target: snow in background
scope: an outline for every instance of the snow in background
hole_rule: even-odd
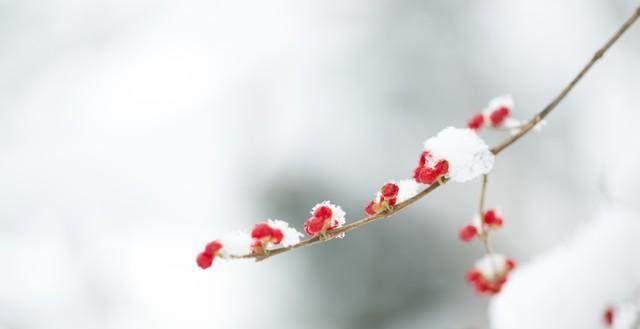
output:
[[[607,307],[626,303],[637,298],[640,286],[640,265],[638,232],[640,232],[640,223],[637,212],[625,207],[615,206],[605,206],[586,227],[576,233],[576,237],[569,242],[557,247],[552,251],[539,256],[512,273],[503,292],[494,299],[490,311],[493,328],[604,328],[603,315]]]
[[[371,195],[390,178],[411,176],[424,140],[447,126],[460,126],[493,97],[510,92],[518,105],[517,118],[526,118],[540,109],[574,74],[635,7],[634,1],[419,1],[415,0],[233,1],[4,1],[0,6],[0,328],[322,328],[463,328],[488,326],[488,299],[476,297],[463,281],[464,273],[481,254],[480,246],[470,247],[457,242],[457,230],[476,209],[479,181],[449,185],[390,221],[377,223],[324,246],[301,250],[257,264],[247,262],[217,263],[207,272],[196,267],[194,258],[205,242],[235,229],[250,228],[254,221],[277,217],[301,228],[310,207],[327,198],[343,206],[350,219],[358,218]],[[552,115],[544,132],[527,137],[498,157],[489,186],[488,204],[502,208],[507,225],[495,237],[496,249],[524,263],[570,239],[606,203],[638,204],[636,154],[639,76],[640,29],[635,26]],[[485,140],[492,146],[501,136],[487,132]],[[332,310],[330,317],[317,310]]]

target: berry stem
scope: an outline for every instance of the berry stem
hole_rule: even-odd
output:
[[[488,175],[484,174],[483,177],[481,192],[480,196],[479,209],[479,214],[481,218],[482,219],[484,212],[484,205],[485,199],[486,189],[488,182]]]
[[[498,273],[498,267],[493,256],[493,252],[492,247],[489,230],[484,220],[484,208],[486,192],[487,187],[488,183],[488,175],[483,175],[482,186],[480,196],[479,209],[479,213],[481,224],[482,231],[478,235],[479,239],[481,240],[486,254],[492,261],[494,273]]]

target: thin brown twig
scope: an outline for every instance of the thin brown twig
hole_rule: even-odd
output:
[[[379,219],[389,217],[416,202],[442,185],[447,183],[448,179],[443,178],[414,196],[388,210],[383,211],[373,216],[364,218],[348,224],[339,228],[326,232],[328,239],[322,239],[319,235],[303,241],[292,246],[279,248],[269,251],[269,254],[253,254],[236,257],[239,258],[255,258],[258,262],[272,256],[296,249],[328,241],[341,233],[345,233],[354,230]]]
[[[483,175],[482,187],[481,190],[479,207],[479,211],[481,232],[479,232],[478,236],[481,240],[483,244],[485,251],[487,255],[491,256],[492,252],[492,249],[490,241],[489,232],[487,227],[484,222],[483,215],[484,217],[484,210],[485,198],[488,181],[488,175]]]
[[[499,144],[491,149],[492,154],[497,155],[512,144],[520,139],[539,123],[550,113],[554,110],[557,106],[591,68],[609,49],[640,16],[640,7],[638,7],[616,32],[601,48],[597,50],[591,59],[580,71],[561,91],[543,110],[538,113],[531,119],[515,134],[507,138]],[[360,219],[337,229],[327,232],[327,238],[324,239],[318,236],[302,241],[297,244],[287,247],[283,247],[272,250],[268,253],[254,254],[236,257],[237,258],[254,258],[257,262],[279,254],[309,246],[325,242],[339,234],[349,232],[382,218],[386,218],[394,215],[400,211],[416,202],[446,183],[448,179],[442,179],[404,202],[397,204],[394,208],[382,212],[373,216]]]
[[[481,217],[484,212],[484,208],[486,189],[488,181],[488,175],[484,174],[486,175],[483,175],[483,179],[480,197],[479,208],[479,214]]]
[[[600,60],[609,49],[627,30],[640,16],[640,6],[635,9],[634,13],[630,16],[609,40],[600,49],[596,51],[591,59],[571,81],[562,90],[543,110],[536,115],[520,130],[514,135],[506,139],[498,145],[492,148],[492,152],[496,155],[529,132],[533,128],[549,114],[553,111],[556,107],[591,68],[598,60]]]
[[[480,225],[481,230],[478,234],[478,238],[481,240],[486,256],[490,257],[494,273],[498,273],[498,267],[493,257],[493,253],[489,229],[484,221],[484,211],[485,199],[488,181],[488,175],[484,174],[483,177],[481,191],[480,195],[479,210],[479,214]]]

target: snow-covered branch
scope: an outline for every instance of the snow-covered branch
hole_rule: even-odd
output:
[[[470,240],[476,236],[482,241],[487,255],[477,263],[473,277],[468,279],[479,289],[499,290],[499,286],[476,284],[487,280],[502,280],[515,264],[509,258],[492,253],[489,232],[503,224],[498,212],[492,209],[485,211],[484,202],[487,180],[487,174],[491,171],[495,157],[535,128],[540,126],[546,118],[621,36],[640,17],[640,6],[634,12],[592,57],[573,79],[538,113],[529,120],[522,122],[509,119],[514,104],[510,97],[497,98],[483,111],[472,116],[465,129],[447,128],[434,137],[427,139],[412,180],[391,181],[384,185],[373,200],[365,208],[366,217],[346,224],[345,214],[340,207],[327,201],[317,204],[311,211],[311,217],[304,223],[304,229],[310,238],[300,241],[302,234],[284,222],[271,220],[256,225],[251,232],[236,232],[228,237],[219,239],[208,244],[198,257],[198,264],[203,268],[208,268],[216,257],[230,259],[247,258],[259,261],[297,249],[326,242],[381,219],[390,217],[415,203],[450,181],[464,182],[483,175],[483,182],[478,221],[460,231],[461,240]],[[476,133],[485,124],[498,130],[507,130],[513,133],[496,146],[490,149]]]

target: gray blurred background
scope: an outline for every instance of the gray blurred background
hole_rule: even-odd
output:
[[[464,281],[464,273],[483,252],[478,244],[462,245],[456,233],[476,209],[480,181],[449,185],[388,221],[378,222],[330,243],[282,255],[261,263],[217,262],[206,272],[196,267],[194,258],[205,242],[268,217],[286,220],[301,229],[311,207],[326,198],[343,206],[350,221],[363,217],[362,209],[386,180],[410,177],[424,140],[448,125],[461,126],[493,97],[510,92],[516,103],[515,117],[525,119],[541,109],[574,75],[638,4],[629,0],[451,1],[381,0],[97,1],[0,1],[0,329],[67,328],[487,328],[487,298],[477,296]],[[569,238],[600,204],[617,196],[606,176],[618,153],[635,154],[640,133],[635,131],[640,104],[640,26],[634,26],[560,106],[541,133],[529,135],[499,156],[489,184],[488,205],[501,207],[507,224],[495,237],[495,248],[523,262]],[[482,136],[492,145],[504,136],[488,131]],[[629,204],[637,204],[636,194],[627,194]],[[617,135],[626,122],[624,139]]]

